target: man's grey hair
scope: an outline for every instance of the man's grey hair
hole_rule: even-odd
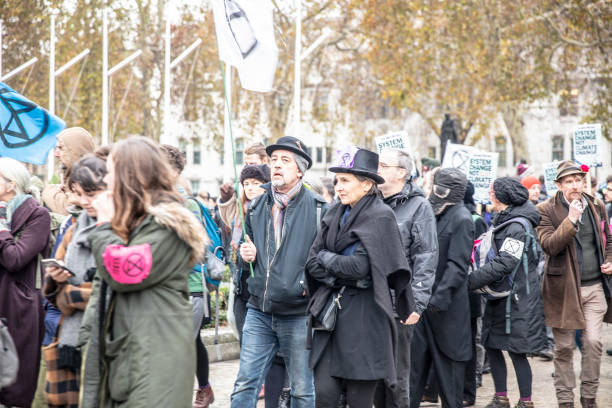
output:
[[[295,153],[293,153],[294,159],[300,172],[302,173],[302,179],[308,167],[308,161],[303,157]]]
[[[406,170],[405,180],[409,180],[412,175],[414,169],[413,166],[413,162],[412,158],[409,153],[405,151],[397,149],[389,149],[395,152],[397,159],[397,166]]]

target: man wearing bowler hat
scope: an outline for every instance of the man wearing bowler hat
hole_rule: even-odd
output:
[[[582,363],[580,379],[581,406],[587,408],[596,407],[596,396],[599,384],[602,349],[602,322],[612,322],[612,308],[608,307],[611,292],[610,279],[612,272],[612,239],[610,235],[604,204],[599,200],[583,192],[588,169],[571,161],[563,161],[557,168],[556,183],[559,189],[555,196],[537,206],[543,219],[537,229],[541,245],[548,257],[542,291],[547,326],[553,327],[554,345],[555,388],[559,407],[574,408],[575,376],[573,366],[573,353],[575,346],[575,330],[582,330]]]
[[[252,264],[253,274],[247,279],[250,296],[243,332],[239,370],[231,399],[231,407],[236,408],[255,408],[261,384],[276,354],[279,350],[285,360],[291,387],[291,408],[311,408],[315,405],[313,374],[308,364],[309,354],[306,349],[307,329],[306,307],[308,302],[304,273],[308,252],[317,233],[317,226],[325,210],[325,201],[303,185],[302,180],[305,172],[312,164],[306,145],[296,137],[286,136],[266,148],[266,152],[270,156],[271,182],[261,186],[266,192],[250,203],[245,215],[246,242],[241,243],[239,261],[244,263],[243,269],[248,271]]]

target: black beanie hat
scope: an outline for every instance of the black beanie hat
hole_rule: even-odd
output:
[[[468,181],[467,183],[466,190],[464,197],[464,204],[475,206],[475,202],[473,196],[475,192],[475,188],[472,182]]]
[[[493,189],[497,199],[504,204],[509,205],[518,206],[523,204],[529,199],[529,192],[516,178],[510,177],[502,177],[495,180],[493,184]]]
[[[270,182],[270,171],[269,167],[265,164],[258,165],[255,164],[251,165],[247,165],[242,169],[239,180],[241,184],[247,179],[255,179],[260,181],[264,184]]]

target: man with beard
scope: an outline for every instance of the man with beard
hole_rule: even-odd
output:
[[[250,296],[243,331],[239,371],[231,398],[231,406],[235,408],[255,408],[261,384],[278,350],[285,360],[291,386],[291,408],[312,408],[315,404],[313,374],[308,364],[309,354],[306,350],[307,331],[305,269],[308,252],[316,236],[319,223],[325,209],[324,198],[315,195],[303,185],[302,180],[305,172],[313,163],[303,142],[287,135],[265,149],[270,156],[271,182],[261,186],[266,192],[251,202],[245,215],[246,242],[241,243],[239,262],[243,262],[245,271],[250,269],[248,263],[252,263],[253,273],[247,280]]]
[[[409,154],[401,150],[389,149],[381,151],[377,173],[385,179],[385,183],[379,185],[385,203],[393,209],[399,227],[406,256],[413,272],[412,289],[415,301],[415,310],[405,322],[396,317],[398,333],[398,352],[396,360],[398,384],[394,392],[384,388],[384,383],[379,385],[375,402],[377,408],[392,407],[405,407],[409,406],[410,344],[415,325],[427,307],[432,290],[438,258],[438,244],[436,232],[436,221],[431,207],[423,192],[411,179],[413,163]]]
[[[459,169],[446,168],[438,171],[434,176],[432,189],[429,199],[436,217],[439,257],[431,296],[428,307],[416,325],[411,345],[410,408],[419,408],[430,367],[434,367],[439,386],[443,407],[462,407],[465,362],[471,358],[470,310],[467,287],[467,274],[474,238],[474,224],[470,213],[463,204],[468,179]]]

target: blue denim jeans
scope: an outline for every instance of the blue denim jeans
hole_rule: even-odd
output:
[[[315,404],[313,373],[308,364],[309,352],[306,348],[307,328],[307,317],[303,315],[284,316],[271,314],[249,307],[247,313],[243,330],[240,360],[240,367],[231,398],[231,408],[255,408],[259,391],[275,355],[279,351],[284,357],[291,387],[291,408],[313,408]]]

